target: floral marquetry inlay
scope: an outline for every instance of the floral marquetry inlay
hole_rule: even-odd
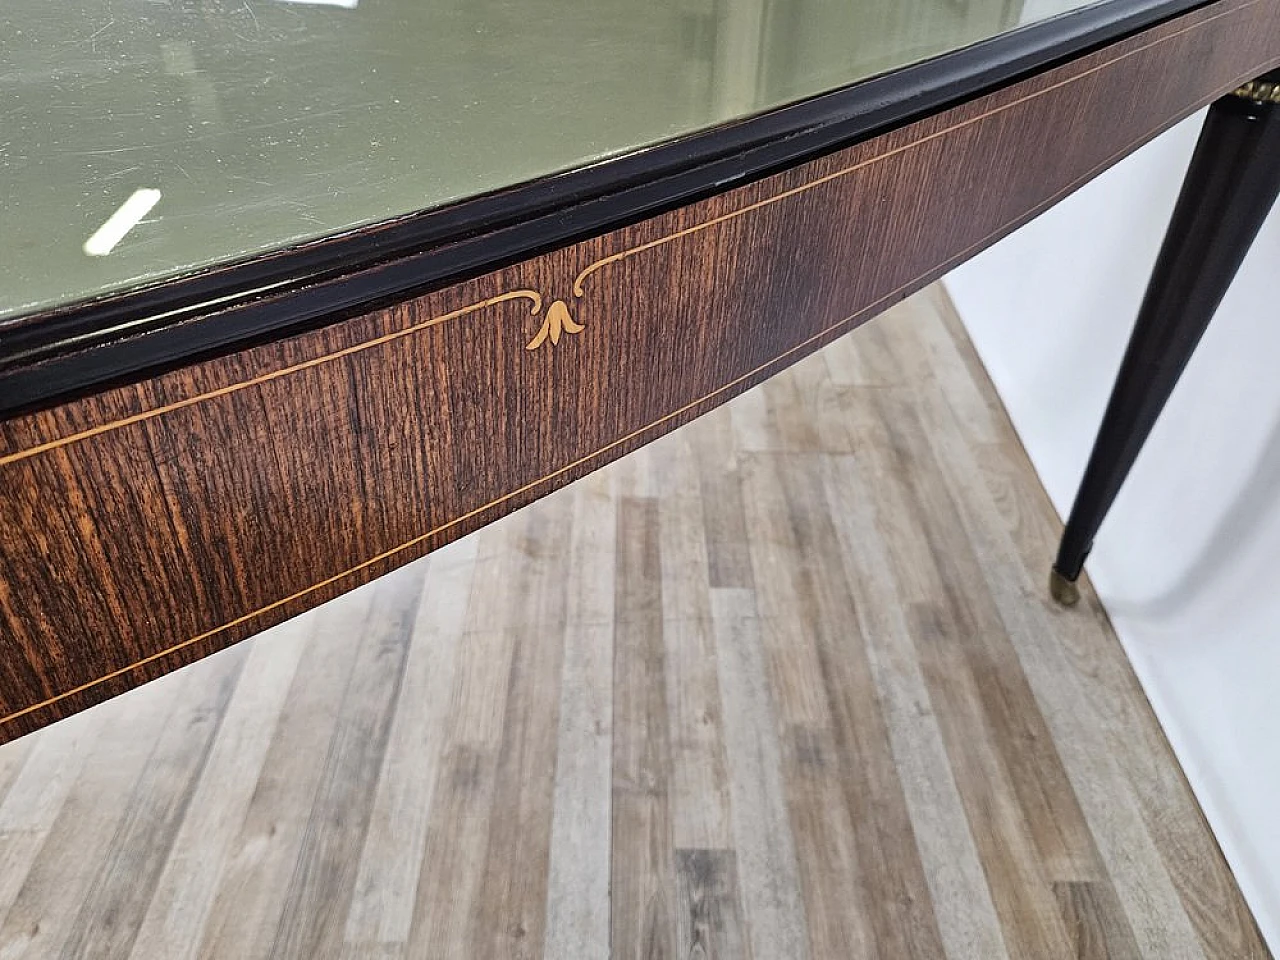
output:
[[[541,327],[531,341],[526,345],[526,349],[531,351],[539,348],[549,339],[552,344],[558,344],[562,333],[577,334],[584,330],[584,326],[573,319],[565,302],[557,299],[549,307]]]

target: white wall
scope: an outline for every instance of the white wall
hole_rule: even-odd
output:
[[[1280,207],[1265,226],[1103,527],[1086,567],[1274,952],[1280,953],[1280,379]],[[1082,472],[1124,345],[1202,119],[1200,114],[1170,131],[1035,221],[947,277],[947,286],[1055,506],[1065,516]]]

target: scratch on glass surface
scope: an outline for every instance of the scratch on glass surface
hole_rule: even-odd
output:
[[[91,52],[97,53],[97,49],[96,42],[98,37],[104,33],[114,25],[116,21],[112,19],[92,34],[88,39],[90,43]]]

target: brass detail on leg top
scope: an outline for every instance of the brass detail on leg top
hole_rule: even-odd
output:
[[[1280,80],[1264,79],[1257,79],[1248,82],[1233,91],[1231,95],[1256,102],[1263,103],[1280,103]]]

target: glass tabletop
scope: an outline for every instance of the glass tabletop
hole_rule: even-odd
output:
[[[1085,4],[1072,0],[292,0],[8,0],[0,12],[0,318],[25,314],[319,238],[574,169],[816,95],[956,49]]]

